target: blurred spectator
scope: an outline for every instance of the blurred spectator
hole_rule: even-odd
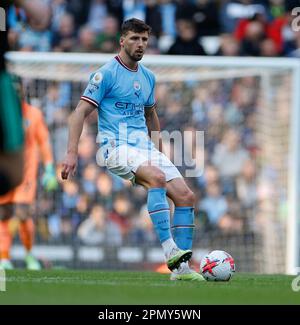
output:
[[[178,120],[178,118],[176,118],[182,109],[182,101],[181,103],[182,98],[178,98],[174,92],[172,95],[168,97],[166,101],[166,105],[164,115],[165,119],[164,123],[167,125],[164,129],[171,131],[174,130],[178,130],[181,128],[183,121]],[[172,123],[169,122],[173,121],[172,122]]]
[[[249,156],[248,152],[241,146],[240,141],[240,135],[235,130],[231,129],[225,133],[221,143],[216,146],[212,159],[213,162],[220,172],[220,176],[223,178],[227,178],[236,177],[241,171],[243,165]]]
[[[205,189],[211,184],[218,183],[219,181],[219,173],[217,169],[212,165],[206,165],[205,167],[204,174],[197,178],[197,182],[198,186],[201,191],[202,195],[205,195]]]
[[[87,22],[87,26],[94,32],[97,33],[95,34],[100,33],[104,31],[105,21],[106,16],[107,18],[108,10],[106,2],[108,1],[100,0],[91,0],[90,2],[88,18]]]
[[[147,191],[141,186],[137,186],[132,189],[132,197],[131,202],[135,210],[136,209],[138,212],[142,206],[143,206],[145,201],[147,198]]]
[[[63,240],[61,238],[61,219],[60,215],[56,212],[50,212],[48,216],[48,229],[50,237],[50,242],[55,241]]]
[[[79,161],[78,163],[80,167],[84,167],[88,164],[90,163],[94,163],[95,159],[96,149],[96,144],[94,141],[93,136],[90,135],[87,130],[83,131],[86,132],[85,136],[80,140],[79,145],[78,153],[79,157]]]
[[[67,0],[68,5],[67,6],[67,11],[73,15],[74,17],[76,28],[77,29],[86,24],[88,17],[90,9],[91,1],[93,0]]]
[[[231,235],[234,234],[239,234],[242,232],[243,228],[243,220],[239,217],[235,217],[228,213],[227,213],[222,216],[218,223],[218,227],[224,235],[225,234]]]
[[[53,82],[48,85],[46,95],[43,99],[42,102],[42,106],[46,121],[48,126],[53,127],[59,115],[59,111],[63,109],[68,103],[68,97],[65,91],[63,90],[64,86],[68,87],[66,84],[62,83]]]
[[[260,54],[260,45],[266,36],[264,28],[264,26],[261,22],[257,21],[251,21],[247,26],[245,30],[245,34],[241,41],[241,51],[243,55],[248,56],[259,56]]]
[[[29,24],[24,26],[24,27],[20,25],[18,31],[18,39],[17,46],[20,51],[38,51],[42,52],[51,50],[51,44],[52,34],[50,30],[49,30],[51,18],[51,12],[50,7],[46,7],[47,9],[43,13],[44,19],[38,22],[37,21],[33,21],[29,19]]]
[[[153,225],[150,218],[147,207],[146,205],[143,205],[140,210],[138,215],[135,216],[132,221],[131,228],[131,229],[128,235],[128,238],[132,244],[137,245],[135,244],[142,245],[153,244],[157,242],[157,238],[153,229]]]
[[[175,21],[176,13],[176,6],[173,0],[160,0],[160,10],[162,18],[162,31],[163,35],[167,35],[173,37],[177,36],[176,35],[176,25]]]
[[[119,29],[119,25],[118,21],[115,17],[111,16],[107,16],[104,20],[102,32],[96,36],[95,45],[97,49],[101,52],[106,53],[116,53],[119,48],[119,40],[120,36]]]
[[[243,208],[246,209],[255,208],[255,207],[257,200],[257,192],[256,175],[256,171],[254,162],[251,160],[246,160],[243,165],[240,176],[239,175],[236,181],[237,195],[237,196]]]
[[[98,168],[96,164],[92,163],[90,163],[84,168],[82,176],[82,188],[84,192],[88,194],[91,198],[94,198],[96,193],[97,188],[96,185],[96,181],[98,172]],[[100,184],[100,188],[102,187]]]
[[[251,113],[246,116],[242,132],[242,142],[244,143],[245,147],[251,154],[255,155],[257,150],[257,146],[255,133],[256,123],[256,117],[255,113]]]
[[[216,55],[225,56],[237,56],[241,55],[241,50],[239,41],[236,40],[232,35],[228,34],[224,34],[220,36],[220,46],[216,54]]]
[[[167,54],[188,55],[204,55],[206,54],[202,46],[198,41],[197,37],[197,33],[195,25],[192,21],[188,20],[181,19],[176,21],[178,34],[175,41],[168,51]]]
[[[285,2],[289,2],[288,1],[282,0],[269,0],[268,3],[268,12],[269,20],[274,20],[275,18],[283,16],[285,13]]]
[[[265,14],[259,14],[259,13],[248,19],[241,19],[238,23],[234,32],[234,35],[236,39],[240,41],[245,38],[247,31],[249,25],[255,22],[262,26],[265,35],[269,34],[268,33],[269,23],[268,24],[267,18]]]
[[[266,11],[264,6],[251,0],[245,0],[235,1],[229,0],[227,1],[223,1],[219,11],[220,22],[222,27],[222,31],[226,33],[231,33],[235,30],[237,22],[241,19],[246,19],[253,18],[257,14],[265,14]]]
[[[71,219],[66,216],[63,216],[60,221],[61,221],[60,226],[60,237],[62,242],[65,243],[69,243],[71,242],[74,235],[74,230],[73,228]]]
[[[90,203],[91,201],[89,197],[90,196],[85,193],[84,194],[80,194],[79,198],[77,202],[76,209],[77,218],[76,223],[72,226],[77,227],[80,222],[86,218],[90,209]]]
[[[78,229],[78,235],[82,242],[87,245],[98,245],[104,243],[109,246],[120,246],[122,243],[122,235],[120,229],[117,224],[107,219],[107,212],[104,207],[99,204],[95,204],[92,208],[88,218],[81,223]]]
[[[71,91],[69,83],[61,83],[53,82],[48,85],[46,93],[41,103],[47,124],[51,131],[51,138],[53,145],[53,149],[55,160],[60,163],[64,154],[63,148],[63,144],[66,140],[67,131],[66,120],[68,113],[66,108],[69,104],[71,95]]]
[[[128,198],[124,195],[123,194],[119,194],[115,199],[113,203],[113,209],[111,213],[109,215],[109,220],[115,223],[120,227],[122,235],[125,236],[127,235],[130,229],[130,216],[132,212],[132,207],[131,203]]]
[[[73,50],[76,52],[96,52],[97,50],[95,42],[96,42],[96,35],[95,33],[89,26],[85,25],[86,26],[82,26],[79,30],[78,37],[78,44],[76,45],[75,46]]]
[[[228,209],[228,205],[225,196],[223,196],[221,192],[220,186],[219,184],[215,182],[215,183],[208,184],[207,189],[206,187],[207,192],[206,196],[201,200],[198,207],[200,211],[206,212],[205,213],[208,219],[209,225],[209,226],[213,227],[217,227],[219,222],[223,216],[224,216]]]
[[[276,46],[275,42],[271,39],[264,39],[260,44],[260,52],[259,56],[270,57],[275,57],[279,56],[279,53],[276,47]]]
[[[148,42],[148,45],[146,51],[147,54],[160,54],[159,44],[157,39],[154,35],[150,35]]]
[[[64,208],[69,210],[73,210],[75,209],[78,202],[79,196],[79,189],[78,184],[74,181],[68,181],[70,182],[63,183],[63,189],[64,191],[62,195],[62,204]]]
[[[284,48],[284,52],[287,56],[291,57],[295,57],[300,58],[300,32],[298,31],[299,32],[294,32],[295,37],[294,38],[292,41],[289,41],[285,43]]]
[[[60,225],[60,233],[61,239],[65,242],[70,241],[73,235],[75,230],[78,223],[78,216],[76,212],[77,206],[80,199],[79,188],[78,184],[74,181],[70,181],[63,184],[62,202],[61,211],[59,211],[60,216],[58,224]]]
[[[112,179],[109,174],[105,173],[106,172],[101,172],[97,177],[96,181],[96,185],[98,192],[99,196],[97,200],[99,202],[103,205],[106,209],[111,210],[113,206],[113,184]]]
[[[107,6],[109,14],[117,18],[117,19],[119,23],[120,28],[122,23],[124,19],[123,18],[123,11],[122,4],[123,0],[111,0],[107,1]]]
[[[123,0],[123,19],[124,21],[131,18],[137,18],[141,20],[145,21],[145,14],[146,16],[145,9],[145,4],[143,0]]]
[[[197,34],[198,37],[212,35],[218,35],[220,26],[219,25],[219,20],[216,14],[218,10],[217,4],[215,0],[196,0],[192,2],[184,1],[179,1],[176,11],[176,20],[181,19],[192,20],[196,24]]]
[[[59,110],[55,112],[55,128],[54,126],[51,132],[51,137],[53,144],[53,148],[55,160],[58,162],[56,163],[61,163],[63,159],[63,157],[65,153],[63,148],[65,148],[63,146],[67,144],[67,135],[68,133],[67,126],[65,122],[67,118],[67,110]]]
[[[240,125],[242,122],[243,124],[244,118],[243,112],[234,102],[230,102],[228,103],[227,104],[224,113],[224,117],[225,121],[228,125],[232,127]]]
[[[76,42],[76,34],[75,30],[74,19],[72,15],[68,14],[65,14],[61,16],[57,31],[54,32],[52,40],[52,46],[54,51],[64,52],[68,52],[72,51],[75,46]]]
[[[51,29],[53,32],[57,32],[59,29],[59,27],[62,17],[67,14],[67,0],[51,0],[50,3],[52,15]]]
[[[71,221],[72,229],[72,235],[75,236],[79,225],[82,221],[82,220],[86,219],[86,217],[88,214],[90,206],[90,201],[89,196],[85,193],[79,195],[74,213],[73,212]]]
[[[207,115],[208,107],[207,103],[209,99],[209,97],[208,99],[209,93],[204,88],[200,86],[195,88],[194,91],[192,103],[192,111],[193,115],[192,115],[194,123],[198,123],[197,124],[200,128],[204,128],[207,123],[208,123],[208,119]]]
[[[159,38],[161,36],[162,32],[162,21],[161,12],[156,0],[145,0],[145,22],[152,27],[152,35],[156,36],[155,37],[155,38]]]

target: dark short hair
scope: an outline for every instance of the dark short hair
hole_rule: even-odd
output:
[[[151,33],[151,27],[148,25],[143,21],[136,18],[134,18],[124,21],[121,27],[121,36],[124,36],[130,31],[137,33],[141,33],[146,32]]]

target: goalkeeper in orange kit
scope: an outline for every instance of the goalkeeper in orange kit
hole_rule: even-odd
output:
[[[9,226],[9,221],[12,216],[18,217],[19,223],[19,236],[26,250],[26,256],[25,260],[27,269],[38,270],[41,268],[40,263],[35,259],[31,253],[34,239],[34,223],[31,214],[31,208],[35,201],[36,194],[39,159],[40,153],[42,158],[44,166],[44,174],[42,178],[42,184],[47,191],[55,190],[58,184],[56,178],[52,152],[49,137],[49,133],[40,110],[24,102],[23,101],[22,106],[24,127],[25,131],[24,174],[22,183],[16,188],[5,195],[0,197],[0,269],[12,269],[13,266],[10,260],[10,250],[12,243],[12,236]]]

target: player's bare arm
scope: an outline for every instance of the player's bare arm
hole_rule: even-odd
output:
[[[158,118],[156,110],[156,105],[150,109],[146,109],[145,112],[146,125],[147,125],[149,137],[151,138],[154,143],[157,143],[157,140],[159,140],[159,151],[163,152],[162,149],[162,142],[160,137],[159,135],[159,139],[153,139],[151,135],[151,132],[154,131],[160,132],[161,131],[160,126],[159,118]]]
[[[78,105],[75,110],[71,115],[69,119],[69,131],[67,153],[65,159],[63,163],[63,168],[61,173],[62,179],[67,179],[70,173],[74,176],[76,169],[78,154],[78,147],[79,141],[82,131],[85,118],[95,109],[95,106],[85,101],[80,100]]]

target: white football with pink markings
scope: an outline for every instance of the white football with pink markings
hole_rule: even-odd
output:
[[[234,260],[231,255],[224,251],[220,250],[215,250],[210,253],[206,255],[201,259],[200,266],[200,274],[208,281],[229,281],[233,275],[235,271],[235,264]]]

